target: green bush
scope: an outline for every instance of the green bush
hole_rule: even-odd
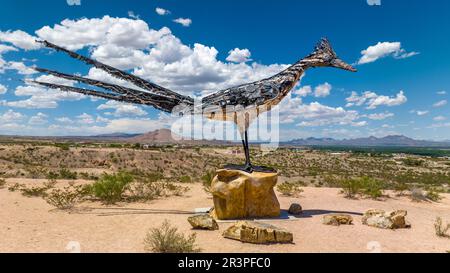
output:
[[[409,186],[404,182],[398,182],[394,184],[393,188],[394,190],[397,194],[397,196],[401,196],[405,195],[405,191],[407,191],[409,190]]]
[[[90,186],[90,190],[93,195],[98,198],[105,203],[112,204],[122,200],[124,192],[126,191],[127,187],[134,179],[130,174],[124,172],[120,172],[116,174],[104,174],[100,179]]]
[[[148,201],[153,200],[160,197],[174,196],[180,196],[184,194],[189,188],[180,186],[169,182],[133,182],[128,186],[129,194],[127,197],[127,201]]]
[[[361,183],[362,182],[358,179],[357,179],[345,178],[347,179],[342,179],[339,183],[342,188],[341,192],[345,195],[346,198],[355,198],[357,194],[359,194],[360,193],[362,188]]]
[[[417,167],[423,166],[424,162],[423,160],[411,158],[405,158],[407,159],[403,159],[402,161],[406,166]]]
[[[216,173],[213,171],[209,171],[205,173],[201,178],[204,191],[208,193],[211,193],[211,183],[214,178],[214,177]]]
[[[361,178],[360,179],[360,184],[362,189],[362,193],[367,196],[371,198],[376,199],[382,196],[383,195],[384,183],[379,180],[368,177],[363,177]]]
[[[184,175],[180,177],[179,180],[181,183],[191,183],[192,181],[191,177],[187,175]]]
[[[63,168],[59,170],[59,178],[63,179],[76,180],[77,178],[77,174],[76,172],[72,172],[69,170],[65,168]]]
[[[167,253],[191,253],[200,252],[200,249],[196,247],[195,243],[196,239],[196,234],[194,233],[187,237],[183,234],[178,232],[177,228],[170,225],[170,224],[166,219],[161,226],[157,228],[150,229],[146,236],[144,240],[144,246],[145,250],[150,252]]]
[[[73,208],[78,201],[82,198],[84,194],[83,190],[83,186],[69,186],[62,189],[53,189],[45,198],[46,202],[51,205],[59,209],[63,210],[67,210]]]
[[[432,201],[437,202],[441,200],[442,198],[439,192],[435,189],[431,187],[426,190],[426,194],[425,195],[427,199]]]

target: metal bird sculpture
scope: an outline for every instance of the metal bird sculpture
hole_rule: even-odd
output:
[[[193,97],[185,96],[126,72],[120,70],[61,47],[46,41],[38,41],[47,47],[66,53],[73,58],[80,60],[90,65],[102,70],[115,77],[126,81],[146,91],[144,91],[109,83],[41,68],[34,68],[39,72],[93,86],[102,88],[103,91],[93,90],[33,80],[37,84],[49,88],[78,93],[107,99],[136,104],[152,106],[156,109],[170,113],[189,114],[201,114],[209,119],[225,121],[233,121],[238,126],[242,139],[246,160],[244,166],[229,165],[228,168],[239,169],[250,173],[254,171],[274,171],[267,168],[254,166],[251,164],[247,131],[252,121],[265,111],[269,111],[281,101],[293,88],[307,69],[318,67],[333,67],[355,72],[355,68],[339,59],[326,38],[322,38],[311,54],[300,60],[274,76],[258,81],[229,88],[204,97],[198,105],[194,105]]]

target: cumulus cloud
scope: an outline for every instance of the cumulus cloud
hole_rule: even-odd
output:
[[[384,57],[391,56],[397,59],[402,59],[411,57],[420,53],[416,52],[408,52],[402,48],[400,42],[378,42],[376,45],[370,46],[366,50],[361,51],[362,57],[359,59],[358,64],[365,64],[369,63],[374,62],[379,59]]]
[[[176,23],[180,24],[185,27],[188,27],[192,24],[192,20],[189,18],[176,18],[178,19],[172,20]]]
[[[5,94],[7,91],[7,87],[1,84],[0,85],[0,95]]]
[[[11,51],[18,51],[18,49],[12,46],[4,45],[5,44],[0,44],[0,54],[1,54]]]
[[[419,110],[414,112],[419,116],[423,116],[428,114],[430,112],[426,110],[420,111],[422,110]]]
[[[169,10],[163,8],[157,7],[155,10],[155,11],[157,14],[162,16],[167,15],[171,13]]]
[[[395,106],[403,104],[407,102],[407,97],[405,96],[403,91],[399,91],[399,92],[395,97],[391,97],[383,95],[379,95],[374,92],[368,91],[365,92],[360,95],[356,92],[352,91],[351,96],[346,98],[347,103],[345,107],[359,106],[366,105],[366,109],[375,109],[380,106]]]
[[[437,94],[440,95],[445,95],[448,93],[445,91],[438,91]]]
[[[447,105],[448,101],[447,103],[447,100],[443,100],[439,101],[434,104],[433,103],[433,107],[441,107]]]
[[[47,115],[40,112],[33,116],[31,117],[28,122],[31,125],[42,125],[48,123],[48,119],[47,121],[48,116]]]
[[[96,110],[114,110],[114,112],[110,113],[116,117],[133,116],[142,116],[147,115],[147,112],[142,109],[141,107],[134,105],[119,102],[115,101],[108,101],[104,104],[99,105]]]
[[[228,52],[229,54],[226,60],[232,62],[241,63],[251,61],[250,56],[251,58],[251,52],[247,49],[242,49],[236,48]]]
[[[312,92],[312,87],[309,85],[305,86],[302,86],[299,88],[292,91],[293,94],[301,97],[305,97],[311,94]]]
[[[317,97],[327,97],[329,95],[332,88],[331,84],[330,84],[326,82],[323,84],[319,85],[315,87],[314,92],[314,96]]]
[[[16,112],[10,109],[8,110],[2,114],[0,114],[0,123],[6,124],[7,123],[13,123],[18,122],[24,119],[25,117],[22,113]]]
[[[140,16],[135,14],[133,11],[128,11],[128,16],[131,18],[136,19],[140,19]]]
[[[0,31],[0,42],[4,42],[9,43],[21,49],[28,50],[33,50],[37,49],[41,47],[39,43],[36,43],[36,37],[34,37],[25,32],[20,30],[15,30],[17,31],[8,31],[4,32]]]

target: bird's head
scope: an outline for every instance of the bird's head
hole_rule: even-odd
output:
[[[314,52],[303,60],[308,63],[311,67],[333,67],[354,72],[358,71],[355,68],[338,58],[336,53],[334,51],[329,42],[327,38],[322,38],[315,48]]]

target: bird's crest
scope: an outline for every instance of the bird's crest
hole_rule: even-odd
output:
[[[315,48],[315,50],[313,54],[325,54],[333,56],[336,56],[336,54],[333,49],[328,39],[326,38],[322,38],[317,44]]]

